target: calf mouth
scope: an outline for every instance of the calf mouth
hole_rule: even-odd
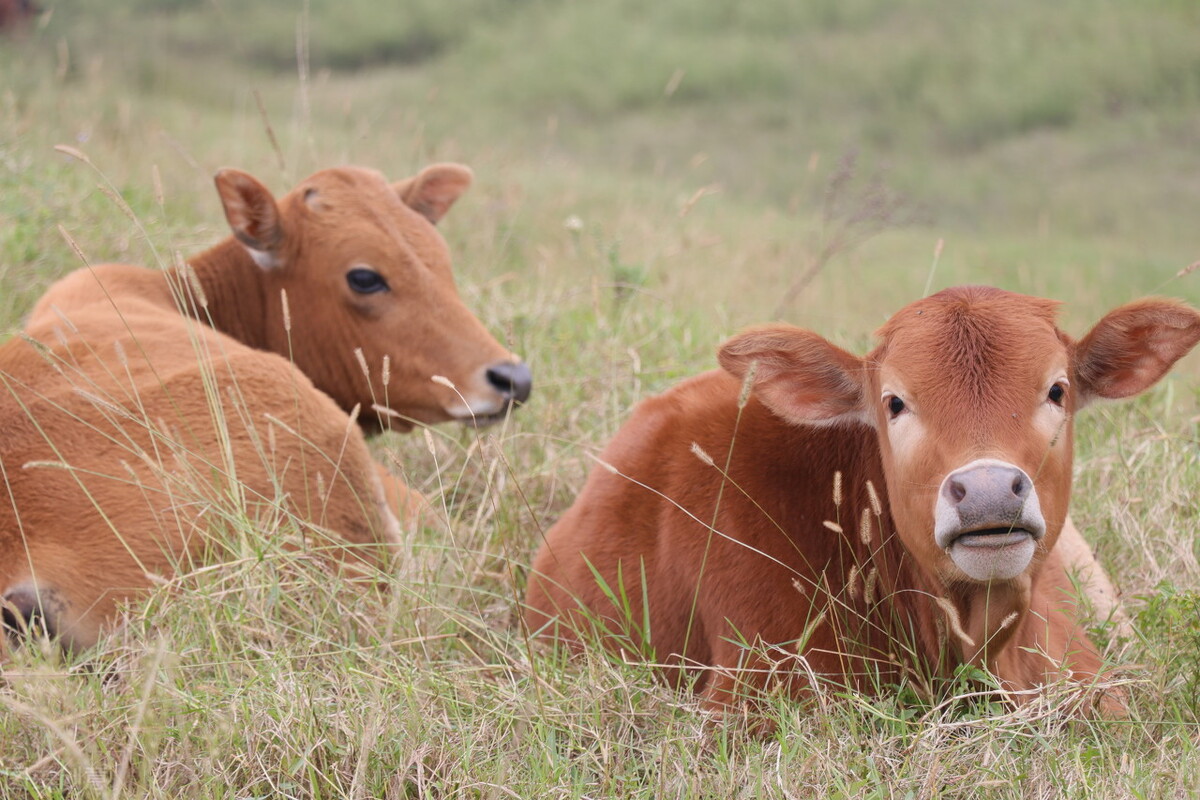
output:
[[[961,546],[975,548],[1001,548],[1021,544],[1030,539],[1036,541],[1040,539],[1041,535],[1025,528],[1009,526],[993,527],[962,532],[951,541],[949,547]]]
[[[969,529],[955,535],[944,549],[952,562],[969,578],[982,582],[1014,579],[1027,569],[1035,554],[1037,543],[1042,537],[1042,531],[1008,525]]]
[[[454,417],[454,421],[458,422],[467,427],[480,429],[492,426],[503,421],[515,411],[519,404],[510,403],[503,406],[500,410],[488,413],[470,414]]]

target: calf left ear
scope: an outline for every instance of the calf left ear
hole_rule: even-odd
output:
[[[1079,390],[1077,408],[1097,397],[1115,399],[1133,396],[1149,388],[1167,373],[1177,360],[1188,353],[1200,340],[1200,313],[1179,301],[1155,298],[1137,301],[1110,311],[1075,347],[1073,353],[1073,382]]]
[[[278,264],[278,252],[283,242],[284,232],[280,213],[274,197],[268,189],[255,178],[247,173],[234,169],[222,169],[215,175],[214,180],[228,222],[234,235],[250,252],[255,261],[263,268],[270,268]]]
[[[726,371],[744,380],[753,366],[753,393],[777,416],[797,424],[829,425],[852,422],[874,424],[864,404],[863,368],[861,359],[833,345],[815,333],[786,325],[773,325],[749,329],[726,342],[718,353],[719,362]]]
[[[440,220],[454,203],[472,183],[473,174],[469,168],[461,164],[449,163],[442,163],[428,166],[415,176],[392,185],[403,202],[435,224]]]

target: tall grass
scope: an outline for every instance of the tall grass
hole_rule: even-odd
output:
[[[78,264],[56,227],[61,224],[91,259],[154,263],[153,252],[191,252],[223,235],[210,173],[225,164],[248,168],[279,190],[318,166],[353,160],[398,176],[434,159],[461,159],[476,168],[477,184],[444,221],[466,302],[536,370],[536,395],[504,428],[381,437],[374,450],[446,513],[446,528],[422,533],[382,604],[250,526],[233,532],[259,548],[211,569],[186,572],[128,612],[127,622],[89,653],[69,658],[41,645],[17,651],[0,684],[0,795],[15,797],[894,797],[1187,797],[1200,787],[1195,621],[1198,357],[1189,357],[1163,387],[1128,405],[1089,409],[1079,422],[1074,516],[1123,591],[1139,632],[1130,642],[1097,631],[1133,678],[1130,720],[1084,722],[1056,713],[1057,696],[1018,712],[969,698],[944,706],[831,694],[815,707],[768,701],[774,735],[755,737],[756,720],[704,718],[689,695],[662,688],[643,667],[596,653],[572,660],[527,642],[516,620],[529,554],[578,490],[596,453],[639,398],[713,365],[714,344],[741,326],[778,314],[860,350],[889,312],[930,288],[975,281],[1062,299],[1067,329],[1079,334],[1112,304],[1155,291],[1200,301],[1195,275],[1175,276],[1195,259],[1198,81],[1197,8],[1189,2],[960,4],[933,0],[775,3],[418,3],[394,13],[355,3],[264,4],[55,2],[50,22],[0,47],[0,316],[10,331],[49,281]],[[832,219],[821,208],[843,154],[858,152],[856,187],[880,181],[913,213],[821,262]],[[95,187],[95,177],[50,150],[58,142],[85,149],[134,209],[145,235]],[[778,301],[818,261],[822,266],[784,308]],[[306,43],[307,70],[297,72],[297,29]]]

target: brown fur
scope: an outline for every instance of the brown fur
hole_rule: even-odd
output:
[[[576,502],[548,533],[534,561],[527,596],[526,622],[533,631],[579,644],[597,631],[608,645],[654,659],[677,681],[694,680],[707,705],[718,707],[779,680],[797,697],[811,691],[811,673],[864,690],[903,680],[922,686],[966,663],[987,667],[1010,690],[1027,690],[1066,676],[1086,684],[1101,674],[1102,662],[1080,627],[1069,575],[1054,546],[1065,521],[1071,481],[1071,415],[1093,397],[1127,396],[1147,388],[1200,339],[1200,314],[1173,301],[1147,300],[1115,310],[1077,344],[1053,325],[1053,303],[990,289],[952,289],[905,307],[880,330],[880,345],[863,359],[840,350],[814,334],[783,325],[754,329],[725,343],[719,355],[724,370],[702,374],[642,403],[603,454]],[[1003,458],[1033,475],[1048,529],[1027,569],[1013,580],[981,582],[966,577],[933,542],[933,512],[938,488],[946,473],[977,458]],[[903,384],[907,410],[926,430],[919,442],[894,453],[880,387],[885,380]],[[1059,430],[1046,433],[1032,425],[1047,399],[1047,377],[1061,368],[1071,382]],[[752,382],[752,395],[739,407],[743,378]]]
[[[330,552],[350,568],[385,568],[401,533],[394,511],[411,526],[424,501],[373,461],[350,411],[372,428],[461,418],[461,394],[489,413],[500,413],[511,404],[484,376],[489,365],[517,363],[465,307],[455,291],[446,245],[433,226],[471,179],[465,167],[438,164],[394,186],[372,171],[345,167],[317,173],[278,202],[254,177],[224,170],[215,181],[234,235],[190,260],[188,268],[156,271],[121,264],[81,269],[51,287],[34,308],[23,334],[0,347],[0,492],[0,598],[9,597],[9,624],[35,595],[41,620],[69,646],[91,645],[121,604],[159,578],[227,554],[231,544],[220,537],[243,519],[314,552]],[[365,264],[386,278],[390,291],[361,295],[348,288],[346,272]],[[457,392],[430,380],[436,373],[454,382]],[[356,348],[372,374],[364,377]]]
[[[0,0],[0,32],[5,32],[23,27],[31,22],[42,10],[40,6],[30,0]]]

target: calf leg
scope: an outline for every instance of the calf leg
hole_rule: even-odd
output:
[[[1090,603],[1095,619],[1112,622],[1118,635],[1127,636],[1132,633],[1131,622],[1109,577],[1094,555],[1090,547],[1068,516],[1063,526],[1056,548],[1067,572],[1075,577],[1081,590]]]
[[[384,492],[388,506],[397,519],[403,531],[408,532],[424,526],[433,524],[435,517],[431,505],[423,495],[407,486],[402,480],[390,473],[384,465],[376,463],[376,470]]]

